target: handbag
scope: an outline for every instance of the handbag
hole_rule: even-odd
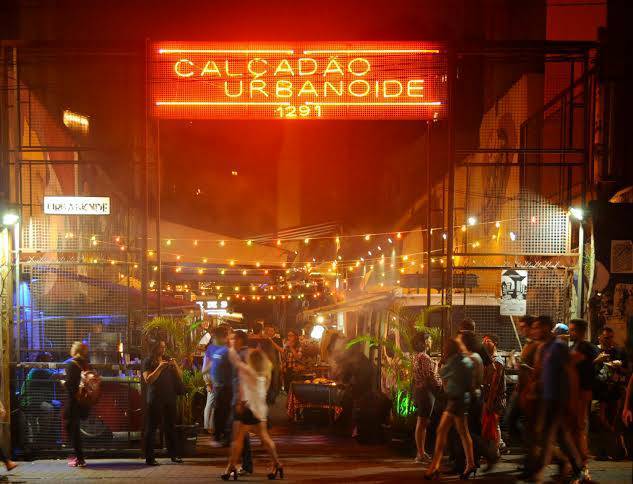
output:
[[[482,431],[481,436],[485,439],[490,441],[497,442],[500,436],[498,434],[498,416],[494,412],[490,413],[485,411],[482,416]]]

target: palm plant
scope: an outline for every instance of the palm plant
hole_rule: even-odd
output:
[[[165,340],[168,354],[174,358],[180,363],[195,352],[197,341],[195,335],[200,323],[192,314],[181,318],[170,316],[158,316],[146,322],[143,327],[143,335],[145,339],[158,338]],[[185,369],[183,373],[183,384],[185,393],[177,398],[177,406],[180,423],[184,425],[190,425],[194,423],[193,406],[194,400],[197,394],[204,395],[206,386],[201,371]]]
[[[183,370],[183,382],[185,390],[185,394],[180,396],[177,402],[178,414],[180,417],[180,423],[184,425],[191,425],[195,423],[195,417],[193,411],[194,402],[197,395],[205,396],[206,392],[205,390],[206,384],[201,371],[193,369],[195,370]]]
[[[363,335],[356,337],[349,342],[347,347],[362,343],[367,344],[371,347],[381,347],[383,351],[382,369],[384,374],[380,378],[386,380],[382,388],[388,388],[393,404],[394,417],[405,419],[414,413],[415,409],[412,397],[412,375],[413,361],[415,354],[413,350],[413,339],[417,332],[426,332],[430,334],[433,343],[431,352],[436,353],[441,346],[441,328],[428,326],[431,313],[444,310],[446,306],[435,306],[424,308],[421,313],[401,305],[395,304],[387,312],[387,321],[386,334],[377,336]]]

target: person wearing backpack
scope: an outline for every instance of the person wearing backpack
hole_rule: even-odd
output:
[[[82,402],[80,389],[82,381],[82,372],[89,371],[89,351],[88,346],[81,342],[74,342],[70,350],[71,359],[67,361],[65,387],[68,393],[68,400],[64,411],[64,415],[66,422],[66,431],[75,451],[75,457],[68,460],[68,465],[72,467],[84,467],[86,464],[83,452],[80,425],[81,419],[87,417],[89,413],[90,407]]]

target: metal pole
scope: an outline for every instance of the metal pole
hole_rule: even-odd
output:
[[[453,271],[454,217],[455,166],[455,123],[454,118],[455,112],[454,99],[455,101],[456,63],[456,57],[455,50],[451,49],[449,53],[448,72],[448,147],[447,145],[449,170],[448,177],[448,188],[447,192],[448,202],[446,218],[447,227],[446,274],[446,304],[448,307],[448,337],[452,336],[452,303]]]
[[[162,167],[160,151],[160,121],[156,121],[156,150],[155,154],[156,168],[156,216],[156,249],[158,270],[157,291],[157,299],[158,303],[157,314],[160,316],[162,312],[162,268],[161,235],[161,200],[162,180],[161,173]]]
[[[432,223],[431,216],[432,218],[432,186],[430,162],[430,122],[427,120],[426,127],[426,144],[425,157],[426,165],[427,187],[427,218],[426,222],[427,246],[426,248],[427,252],[426,262],[427,280],[427,309],[431,304],[431,262],[432,240],[432,235],[431,231]]]
[[[149,162],[149,145],[148,141],[149,135],[148,131],[149,117],[148,108],[149,104],[149,93],[148,89],[149,83],[148,60],[150,55],[149,48],[149,40],[146,38],[145,53],[145,75],[144,79],[145,83],[145,104],[144,108],[145,112],[144,127],[144,150],[141,168],[142,204],[141,237],[141,265],[142,269],[141,286],[141,294],[143,317],[145,321],[148,315],[148,262],[147,258],[148,244],[148,228],[149,206],[149,170],[148,166]]]
[[[578,273],[578,298],[577,317],[583,318],[584,314],[584,276],[583,278],[584,270],[584,229],[583,222],[582,219],[579,223],[579,242]]]
[[[13,226],[14,236],[14,272],[15,280],[14,278],[16,309],[15,317],[16,327],[16,361],[21,361],[20,357],[21,349],[21,302],[20,279],[20,223],[18,222]]]

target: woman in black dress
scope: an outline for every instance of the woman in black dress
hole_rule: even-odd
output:
[[[147,386],[147,402],[144,439],[146,464],[153,466],[159,465],[154,456],[154,449],[155,433],[162,420],[167,444],[168,452],[172,462],[177,463],[182,463],[177,447],[177,440],[175,428],[176,420],[176,400],[182,386],[182,370],[174,359],[165,359],[165,352],[166,346],[165,341],[159,340],[152,345],[150,356],[143,361],[143,379]]]

